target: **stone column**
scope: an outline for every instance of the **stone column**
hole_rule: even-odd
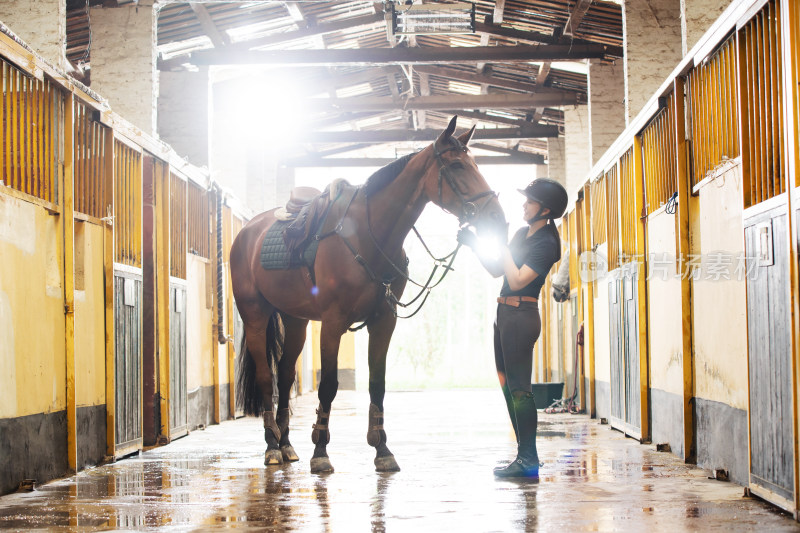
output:
[[[51,64],[65,71],[69,69],[66,57],[66,0],[1,0],[0,5],[0,21]]]
[[[682,55],[686,55],[728,6],[732,3],[731,0],[681,0],[682,47]]]
[[[564,110],[565,132],[564,136],[565,156],[565,184],[571,204],[577,199],[578,190],[585,181],[591,168],[591,149],[589,119],[589,111],[588,106],[578,106]]]
[[[566,180],[565,155],[565,144],[564,137],[547,138],[548,152],[547,169],[549,176],[545,176],[565,184]]]
[[[680,0],[625,0],[623,4],[623,37],[625,82],[626,124],[630,122],[640,111],[653,94],[682,59],[681,9]]]
[[[548,152],[547,161],[547,174],[538,177],[548,177],[559,182],[566,187],[565,144],[565,140],[563,136],[561,137],[547,139]]]
[[[91,20],[92,42],[90,53],[91,88],[107,99],[112,109],[147,134],[154,135],[156,131],[157,72],[156,67],[156,16],[152,0],[139,0],[138,4],[128,4],[113,8],[91,7]]]
[[[209,87],[208,68],[202,67],[198,72],[183,71],[179,72],[163,71],[159,73],[159,91],[157,112],[158,132],[159,137],[171,146],[180,156],[184,157],[192,164],[198,166],[209,166]]]
[[[588,82],[590,124],[591,166],[596,163],[626,127],[625,94],[625,86],[624,69],[621,62],[611,64],[599,62],[592,62],[589,69]]]

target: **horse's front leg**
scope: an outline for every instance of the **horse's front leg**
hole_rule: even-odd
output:
[[[390,340],[396,324],[396,316],[388,309],[368,324],[369,339],[368,348],[369,378],[369,388],[370,400],[367,438],[368,444],[376,448],[376,457],[374,462],[377,472],[392,472],[401,470],[386,444],[387,438],[384,428],[384,408],[386,361]]]
[[[327,320],[323,317],[320,336],[321,374],[318,392],[318,397],[320,401],[317,411],[317,419],[312,432],[312,441],[315,445],[314,453],[310,463],[312,473],[318,473],[333,472],[334,470],[327,453],[326,448],[330,440],[329,422],[332,402],[338,390],[338,353],[341,337],[346,330],[346,326],[335,321]]]

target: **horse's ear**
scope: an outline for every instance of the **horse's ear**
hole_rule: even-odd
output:
[[[457,119],[457,114],[451,120],[447,128],[441,133],[436,142],[436,144],[440,145],[445,144],[448,139],[452,136],[455,130]]]
[[[476,125],[472,125],[474,126],[467,132],[463,134],[458,137],[459,141],[465,146],[468,144],[475,131],[476,127]]]

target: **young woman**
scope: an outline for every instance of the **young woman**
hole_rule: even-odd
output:
[[[495,277],[505,276],[498,302],[497,315],[494,327],[494,346],[496,367],[500,384],[518,443],[517,458],[506,467],[496,468],[494,472],[497,477],[538,477],[539,459],[536,447],[537,410],[531,390],[531,382],[534,344],[540,335],[541,324],[538,306],[539,293],[551,268],[561,257],[560,237],[552,220],[563,216],[569,198],[563,186],[551,179],[541,178],[533,181],[524,190],[518,189],[526,198],[523,208],[523,218],[527,225],[515,233],[507,247],[503,248],[498,257],[487,257],[477,249],[478,237],[468,229],[462,229],[458,235],[458,241],[474,249],[484,267]]]

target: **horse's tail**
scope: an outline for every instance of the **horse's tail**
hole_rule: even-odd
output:
[[[261,416],[265,410],[263,394],[256,378],[256,363],[247,347],[246,338],[243,334],[239,352],[239,362],[237,376],[236,399],[237,407],[242,410],[246,416]],[[282,355],[284,340],[283,325],[278,312],[274,311],[268,321],[266,334],[267,338],[267,356],[273,380],[273,399],[277,392],[277,365]]]

